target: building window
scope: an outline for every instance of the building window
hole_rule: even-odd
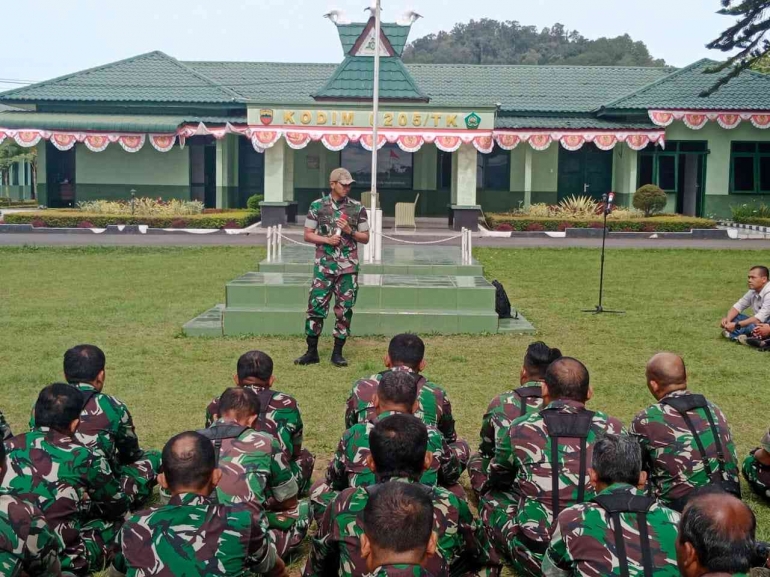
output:
[[[385,144],[378,152],[378,158],[377,177],[378,189],[413,189],[413,154],[405,152],[395,144]],[[357,144],[348,146],[341,151],[341,165],[349,170],[356,181],[355,188],[371,188],[371,166],[372,154]]]
[[[733,142],[731,148],[730,170],[731,176],[730,193],[770,193],[770,142]]]
[[[437,159],[437,190],[448,190],[451,188],[452,178],[452,153],[438,150]]]
[[[477,158],[477,188],[488,190],[510,190],[510,152],[502,149],[496,145],[491,154],[478,153]]]
[[[678,193],[680,184],[680,163],[679,156],[683,154],[707,154],[707,141],[671,141],[666,143],[665,150],[652,143],[639,153],[638,162],[638,186],[653,184],[670,193]]]

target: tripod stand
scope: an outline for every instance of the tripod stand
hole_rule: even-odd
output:
[[[602,200],[605,204],[603,212],[603,220],[602,239],[600,273],[599,298],[597,306],[593,309],[585,309],[581,311],[585,313],[598,314],[606,313],[613,314],[624,314],[626,311],[604,309],[602,304],[603,298],[603,282],[605,258],[605,251],[607,231],[607,216],[611,209],[612,203],[614,199],[614,192],[608,195],[603,195]]]

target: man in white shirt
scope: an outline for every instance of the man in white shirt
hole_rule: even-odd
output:
[[[766,266],[755,266],[750,269],[748,276],[748,286],[749,290],[728,312],[726,317],[721,320],[721,327],[726,338],[744,343],[751,335],[758,324],[767,322],[770,317],[770,283],[768,282],[770,274]],[[748,308],[752,309],[752,316],[743,315],[743,311]]]

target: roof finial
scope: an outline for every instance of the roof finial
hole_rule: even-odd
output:
[[[333,9],[322,16],[325,18],[327,18],[332,22],[337,25],[344,25],[352,23],[345,16],[344,12],[341,10]]]
[[[408,10],[401,16],[397,22],[397,24],[404,26],[411,26],[418,19],[423,17],[422,15],[413,10]]]

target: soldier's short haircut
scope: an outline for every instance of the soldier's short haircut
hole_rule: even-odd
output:
[[[412,407],[417,399],[417,388],[416,381],[413,374],[405,371],[389,371],[384,373],[377,387],[377,394],[380,400],[394,404]]]
[[[205,486],[216,466],[215,452],[212,442],[198,432],[188,431],[176,435],[167,442],[162,452],[162,469],[169,487],[172,491],[177,487],[200,488]]]
[[[530,344],[527,349],[524,359],[523,365],[531,376],[536,377],[540,377],[544,376],[547,369],[552,362],[562,357],[561,351],[557,348],[551,348],[542,341],[538,341]]]
[[[750,270],[754,270],[758,271],[761,276],[766,278],[770,278],[770,271],[767,266],[757,265],[752,267]]]
[[[755,548],[756,519],[752,511],[736,497],[720,492],[700,495],[690,499],[684,510],[679,527],[679,537],[681,544],[690,543],[696,552],[699,562],[710,573],[748,573]],[[736,511],[744,517],[743,522],[736,518]],[[732,509],[732,514],[726,512],[727,508]]]
[[[273,361],[271,357],[262,351],[254,350],[247,352],[240,356],[237,363],[237,375],[240,382],[248,378],[255,378],[264,381],[268,381],[273,373]]]
[[[391,339],[388,349],[388,355],[394,364],[401,365],[417,370],[424,357],[425,351],[425,345],[421,338],[415,334],[409,333],[403,333],[395,336]]]
[[[367,487],[369,498],[361,516],[364,532],[374,546],[382,550],[397,553],[402,553],[419,550],[421,554],[425,553],[433,528],[434,512],[433,503],[427,488],[423,485],[392,481]]]
[[[664,389],[674,385],[679,385],[687,382],[687,376],[685,364],[681,357],[673,353],[658,353],[648,363],[646,367],[646,376],[648,380],[654,381]]]
[[[587,400],[590,382],[588,370],[579,360],[569,357],[562,357],[550,364],[545,375],[545,382],[552,399],[565,399],[583,402]]]
[[[415,416],[408,414],[398,413],[378,421],[370,433],[369,440],[371,454],[374,461],[378,478],[407,477],[415,481],[421,477],[424,467],[424,462],[428,441],[428,433],[426,425]]]
[[[259,415],[261,407],[259,399],[256,393],[252,389],[241,387],[233,387],[225,390],[221,396],[219,402],[219,416],[231,413],[238,419]]]
[[[598,475],[600,481],[609,485],[616,483],[625,483],[636,486],[639,482],[642,465],[642,453],[640,444],[635,438],[628,435],[618,435],[607,433],[599,438],[593,447],[592,467]]]
[[[34,408],[35,426],[40,427],[47,427],[64,434],[69,434],[69,427],[72,422],[80,417],[83,407],[84,398],[81,392],[73,386],[65,383],[54,383],[41,390]]]
[[[79,383],[77,382],[89,383],[93,382],[101,371],[104,370],[106,361],[104,352],[97,346],[87,344],[83,344],[71,348],[65,352],[63,365],[65,378],[71,383]]]

